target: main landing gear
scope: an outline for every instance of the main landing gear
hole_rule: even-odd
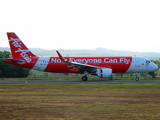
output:
[[[83,76],[82,79],[82,81],[87,81],[88,77],[87,76]]]
[[[84,76],[82,77],[82,81],[87,81],[88,77],[86,76],[90,73],[86,71],[84,71]]]

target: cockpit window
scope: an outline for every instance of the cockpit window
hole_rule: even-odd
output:
[[[151,63],[151,61],[147,60],[146,59],[146,63]]]

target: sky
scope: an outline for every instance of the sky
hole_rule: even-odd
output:
[[[9,47],[6,32],[15,32],[21,40],[25,43],[28,48],[42,48],[51,50],[54,49],[93,49],[101,47],[103,48],[115,50],[123,50],[143,52],[160,52],[160,1],[158,0],[0,0],[0,47]]]

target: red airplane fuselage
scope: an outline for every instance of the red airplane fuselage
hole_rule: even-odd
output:
[[[63,58],[59,52],[57,50],[57,53],[59,57],[39,57],[33,54],[18,37],[15,33],[7,33],[9,41],[11,52],[12,54],[12,58],[8,58],[4,60],[4,62],[15,65],[27,68],[46,72],[61,73],[84,73],[84,75],[83,80],[87,80],[86,79],[87,74],[95,75],[99,77],[111,77],[112,73],[133,73],[146,72],[150,72],[155,70],[159,68],[158,67],[157,65],[153,63],[148,59],[140,57],[128,57],[124,56],[114,57],[107,57],[109,56],[103,57],[67,57]]]

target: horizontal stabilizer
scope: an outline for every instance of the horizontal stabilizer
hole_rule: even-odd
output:
[[[4,59],[7,60],[21,64],[24,64],[26,62],[24,60],[20,60],[8,58]]]

